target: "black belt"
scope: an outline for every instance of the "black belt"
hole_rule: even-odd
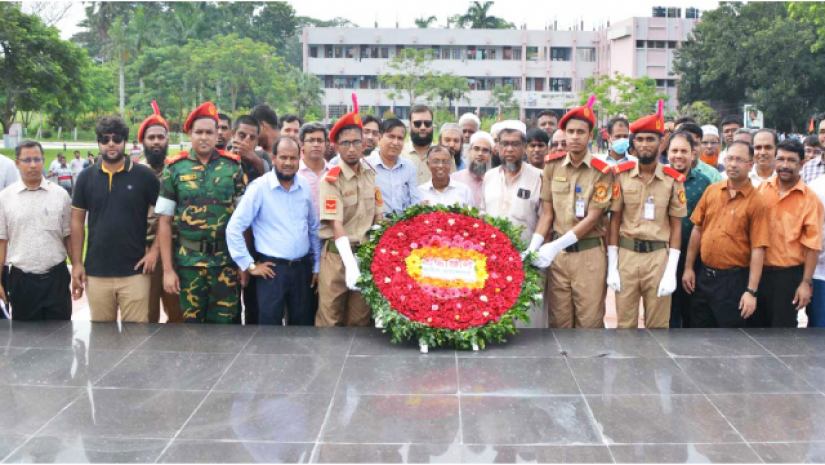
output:
[[[279,265],[290,267],[295,267],[299,266],[303,263],[308,263],[313,256],[311,253],[303,257],[293,260],[289,260],[280,258],[270,257],[265,255],[261,255],[260,262],[270,262]]]
[[[198,252],[208,254],[213,254],[227,250],[227,244],[225,240],[214,241],[212,240],[202,240],[198,241],[186,239],[180,236],[178,239],[179,244],[185,248]]]
[[[747,268],[743,267],[735,267],[728,269],[723,270],[715,269],[702,265],[702,269],[705,274],[710,277],[718,277],[731,275],[739,273]]]
[[[804,265],[797,265],[795,266],[788,267],[770,266],[763,266],[763,273],[774,273],[786,271],[804,267]]]
[[[657,241],[651,241],[632,239],[623,237],[619,237],[619,247],[634,251],[640,253],[648,253],[667,248],[670,246],[667,242]]]

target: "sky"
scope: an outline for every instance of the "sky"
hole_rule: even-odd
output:
[[[605,25],[609,21],[615,22],[634,16],[650,17],[653,6],[682,7],[682,16],[689,6],[705,10],[717,8],[719,2],[711,0],[667,1],[636,0],[632,1],[597,1],[589,0],[572,1],[500,0],[490,9],[490,14],[498,16],[519,26],[526,23],[529,29],[543,29],[557,20],[560,31],[584,21],[585,31]],[[289,2],[300,16],[309,16],[324,20],[340,17],[346,18],[362,27],[374,27],[376,21],[381,28],[401,27],[415,27],[414,20],[420,17],[437,16],[437,26],[445,27],[447,17],[467,11],[468,1],[432,0],[400,1],[396,0],[360,0],[348,2],[337,0],[304,0]],[[66,17],[57,26],[63,39],[67,39],[80,30],[76,25],[85,17],[82,2],[74,1]]]

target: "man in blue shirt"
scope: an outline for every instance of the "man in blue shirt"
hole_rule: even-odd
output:
[[[227,227],[227,243],[232,258],[243,272],[256,278],[260,324],[281,324],[287,307],[289,312],[288,318],[290,325],[313,325],[317,308],[312,303],[312,288],[316,287],[320,263],[319,214],[313,200],[312,193],[306,179],[297,175],[300,150],[297,141],[289,137],[282,137],[273,144],[273,160],[274,170],[257,179],[248,186]],[[255,263],[247,247],[243,232],[251,226],[256,250],[261,254],[261,262]]]
[[[410,206],[418,204],[422,199],[418,184],[417,166],[410,160],[400,156],[403,148],[406,135],[406,127],[403,122],[397,119],[388,119],[383,122],[382,136],[379,142],[379,150],[368,157],[364,160],[376,171],[376,184],[380,191],[385,205],[385,215],[389,217],[393,212],[401,214]]]

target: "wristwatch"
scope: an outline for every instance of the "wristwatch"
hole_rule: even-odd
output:
[[[746,288],[746,292],[750,294],[754,297],[757,297],[757,290],[749,288]]]
[[[250,264],[247,270],[247,271],[252,272],[254,272],[257,267],[256,263],[254,262]]]

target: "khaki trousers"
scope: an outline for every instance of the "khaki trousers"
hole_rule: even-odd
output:
[[[120,309],[120,322],[149,323],[149,296],[151,285],[151,279],[149,275],[138,274],[133,276],[125,277],[97,277],[87,276],[86,292],[91,314],[91,320],[95,322],[113,322],[118,321],[118,309]]]
[[[671,296],[661,297],[657,296],[659,286],[668,262],[668,249],[666,248],[647,253],[641,253],[619,247],[618,263],[621,286],[621,292],[616,293],[617,321],[617,328],[638,328],[639,312],[639,302],[642,298],[644,311],[644,323],[646,328],[669,328],[671,301]]]
[[[545,297],[548,308],[550,328],[604,328],[607,262],[605,246],[601,246],[579,252],[568,253],[563,251],[555,258],[549,270],[548,282]]]
[[[329,252],[326,242],[322,248],[319,277],[319,305],[314,324],[318,327],[349,326],[358,326],[365,327],[370,325],[371,312],[367,305],[363,295],[359,292],[350,291],[346,286],[345,279],[345,268],[339,253]]]
[[[166,293],[163,289],[163,268],[161,262],[157,261],[154,272],[151,275],[151,284],[149,296],[149,323],[157,323],[160,321],[161,301],[163,305],[163,309],[167,316],[167,323],[179,323],[183,322],[179,297],[178,295],[170,294]]]

